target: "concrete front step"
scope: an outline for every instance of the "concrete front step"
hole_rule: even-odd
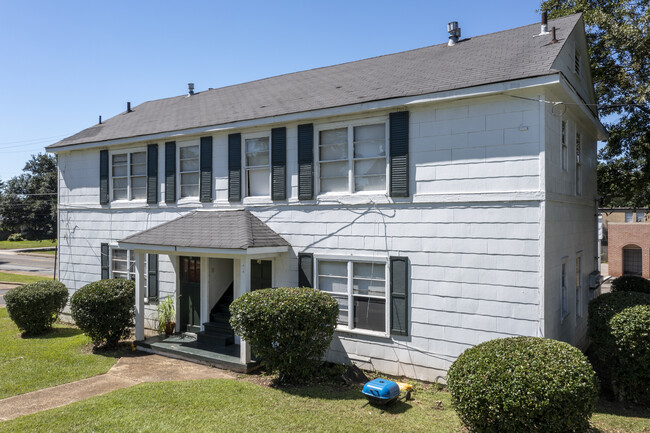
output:
[[[213,345],[223,347],[228,346],[234,344],[234,334],[225,333],[217,332],[196,332],[197,342],[200,344],[211,346]]]

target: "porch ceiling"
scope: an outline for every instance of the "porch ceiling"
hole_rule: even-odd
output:
[[[132,249],[147,250],[190,252],[198,253],[202,251],[217,253],[246,254],[258,253],[283,252],[288,250],[290,244],[273,230],[247,210],[230,210],[226,211],[195,211],[187,215],[130,236],[123,239],[118,242],[120,246]]]

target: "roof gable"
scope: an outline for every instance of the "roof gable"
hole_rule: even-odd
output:
[[[133,112],[120,114],[46,148],[54,151],[72,145],[107,141],[223,124],[394,98],[427,94],[556,73],[553,64],[581,15],[577,14],[549,21],[549,25],[557,28],[559,43],[550,43],[550,35],[538,36],[541,25],[535,24],[485,35],[463,39],[453,47],[443,44],[326,67],[303,71],[177,97],[146,102],[133,108]]]

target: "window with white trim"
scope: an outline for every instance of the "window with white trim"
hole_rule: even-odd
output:
[[[135,281],[137,276],[135,268],[135,252],[131,250],[113,248],[111,251],[111,278],[120,279],[127,279]],[[157,264],[158,260],[158,256],[154,254],[144,254],[143,271],[144,277],[145,297],[150,301],[158,298],[158,268]],[[149,262],[152,261],[156,268],[152,270],[149,266]]]
[[[245,136],[243,141],[244,149],[245,196],[250,197],[260,196],[265,197],[270,197],[270,136],[268,134],[260,136]]]
[[[358,261],[317,260],[317,267],[317,288],[330,294],[336,299],[339,305],[338,325],[345,328],[381,332],[387,332],[387,295],[386,262]]]
[[[320,129],[318,134],[319,186],[319,193],[386,192],[387,166],[387,121],[373,123]]]
[[[581,157],[582,159],[581,148],[581,134],[576,131],[576,173],[575,171],[576,179],[576,195],[582,195],[582,164]]]
[[[576,304],[576,317],[578,318],[582,317],[582,257],[579,253],[576,258],[576,284],[575,288]]]
[[[146,162],[146,152],[131,152],[111,154],[111,180],[112,200],[137,200],[146,198],[146,177],[147,171]]]
[[[567,259],[562,261],[561,270],[561,320],[564,320],[569,313],[568,294],[568,289],[567,285],[568,281],[567,268]]]
[[[562,120],[561,125],[561,157],[562,169],[566,172],[568,169],[568,159],[567,136],[567,122],[564,120]]]
[[[199,158],[200,154],[198,145],[191,145],[187,146],[179,146],[178,150],[179,154],[179,169],[180,197],[182,198],[199,196],[199,183],[200,175],[199,171],[200,167],[199,162]]]

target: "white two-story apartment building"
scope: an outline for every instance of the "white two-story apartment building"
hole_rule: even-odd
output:
[[[307,285],[332,294],[340,305],[339,323],[327,359],[352,363],[392,374],[436,381],[464,349],[486,340],[517,335],[542,336],[585,345],[589,274],[597,269],[596,141],[607,136],[597,117],[583,22],[579,14],[550,21],[546,33],[536,24],[399,53],[143,103],[48,147],[59,159],[59,277],[72,292],[101,278],[133,278],[136,282],[136,338],[144,349],[190,356],[203,351],[230,354],[229,366],[245,370],[251,359],[250,349],[227,326],[227,308],[232,299],[257,288]],[[175,299],[178,335],[170,339],[144,340],[156,323],[156,303],[170,296]]]

